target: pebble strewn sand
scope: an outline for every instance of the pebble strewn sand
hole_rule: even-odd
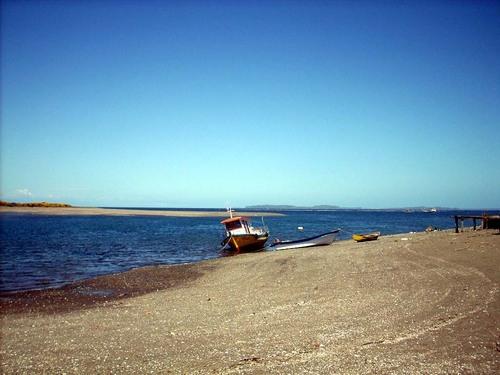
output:
[[[241,255],[182,266],[151,267],[96,279],[52,291],[25,293],[1,299],[2,315],[1,363],[3,373],[212,373],[323,373],[498,373],[500,366],[500,236],[494,231],[482,231],[455,234],[449,231],[381,237],[378,241],[365,243],[341,242],[325,247]]]

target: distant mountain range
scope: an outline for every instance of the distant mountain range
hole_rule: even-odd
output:
[[[414,211],[418,212],[424,211],[428,211],[432,209],[436,209],[438,211],[442,211],[461,210],[456,208],[442,207],[428,207],[424,206],[412,207],[387,208],[381,209],[374,209],[358,207],[344,207],[333,205],[323,205],[305,206],[285,205],[281,205],[264,204],[260,205],[252,205],[244,207],[244,209],[252,210],[271,211],[280,211],[303,210],[360,210],[383,211],[405,211],[410,212]]]
[[[256,210],[325,210],[346,209],[339,206],[331,205],[325,205],[305,206],[283,205],[272,205],[264,204],[262,205],[256,205],[246,206],[245,209]]]

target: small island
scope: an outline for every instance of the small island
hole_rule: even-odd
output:
[[[0,201],[0,206],[7,207],[54,207],[58,208],[65,207],[72,207],[71,205],[63,203],[52,203],[43,201],[41,202],[36,202],[22,203],[12,202]]]

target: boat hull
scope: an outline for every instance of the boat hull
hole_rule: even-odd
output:
[[[377,240],[380,235],[380,232],[373,232],[375,233],[363,234],[353,234],[351,238],[357,242],[363,242]]]
[[[323,246],[332,244],[335,240],[340,230],[336,230],[331,232],[326,233],[313,237],[299,240],[289,241],[284,241],[273,243],[269,248],[273,250],[280,250],[301,248],[308,247],[319,246]]]
[[[241,235],[233,235],[226,237],[222,243],[223,245],[222,250],[236,252],[251,252],[263,250],[265,244],[268,238],[268,234],[263,235],[249,234],[245,234]]]

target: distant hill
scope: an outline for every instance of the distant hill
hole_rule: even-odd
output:
[[[274,211],[309,210],[353,210],[376,211],[395,211],[418,212],[429,212],[434,208],[438,211],[447,211],[460,210],[456,208],[442,207],[429,207],[425,206],[411,207],[404,207],[382,208],[377,209],[357,207],[344,207],[333,205],[323,205],[305,206],[283,205],[272,205],[264,204],[262,205],[256,205],[246,206],[245,209],[252,210],[270,211]]]
[[[283,205],[253,205],[249,206],[246,206],[245,209],[256,210],[271,210],[269,211],[276,210],[326,210],[341,209],[341,207],[332,205],[325,205],[305,206]]]
[[[37,202],[23,203],[10,202],[0,201],[0,206],[9,207],[62,207],[72,207],[71,205],[62,203]]]

